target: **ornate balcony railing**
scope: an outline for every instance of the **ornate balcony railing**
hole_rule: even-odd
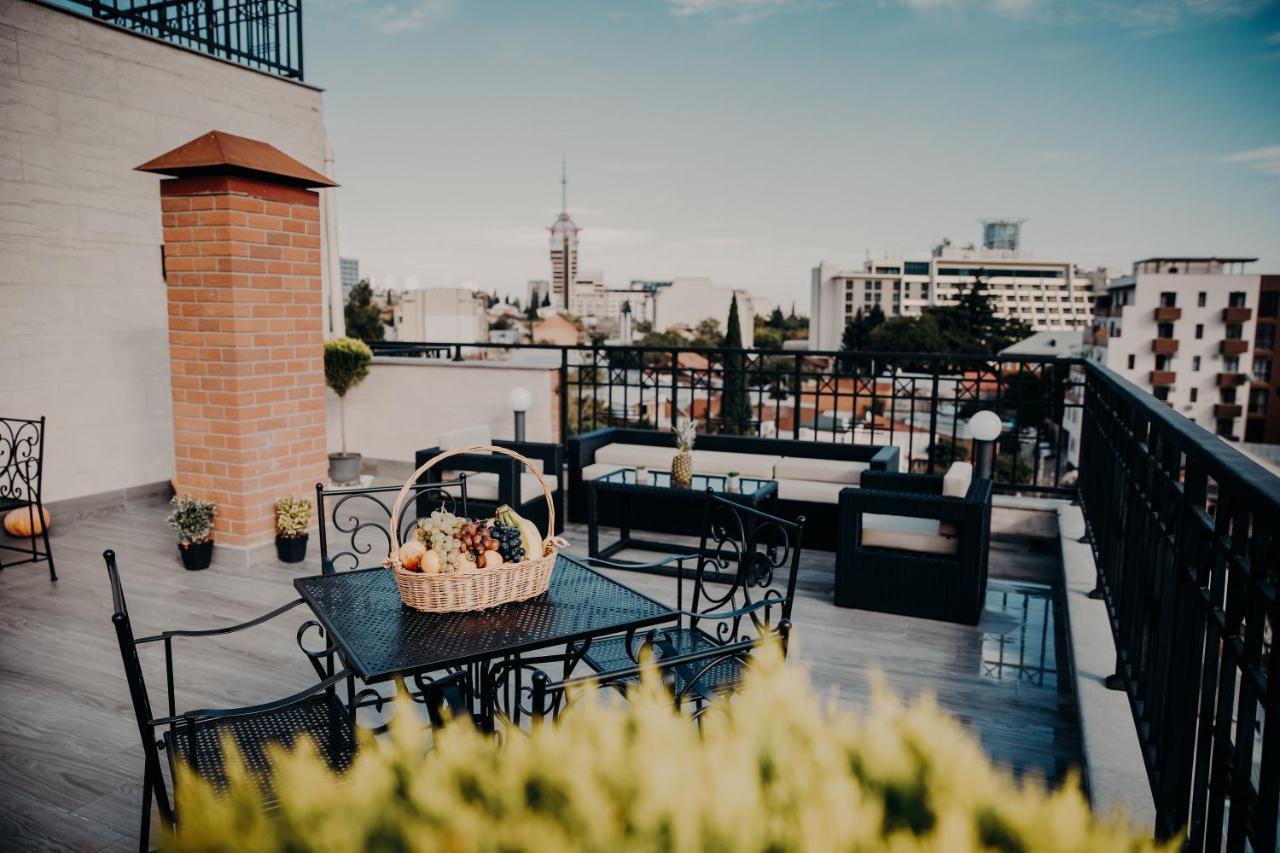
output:
[[[1073,495],[1065,414],[1082,406],[1083,374],[1070,369],[1080,363],[1070,359],[899,354],[855,355],[833,352],[691,348],[370,342],[376,354],[448,359],[487,355],[501,359],[537,353],[559,371],[559,403],[563,437],[608,426],[669,428],[681,414],[696,418],[700,431],[899,446],[914,470],[936,473],[970,452],[965,419],[979,409],[996,410],[1007,426],[998,444],[995,483],[1000,490]]]
[[[1280,723],[1280,674],[1271,649],[1278,620],[1277,587],[1280,571],[1280,480],[1151,395],[1096,364],[1073,359],[649,348],[375,343],[377,354],[457,360],[482,353],[510,358],[509,350],[536,352],[559,376],[562,435],[612,425],[667,427],[674,416],[669,400],[703,420],[706,429],[755,432],[809,440],[898,444],[917,470],[939,470],[965,448],[961,420],[977,409],[994,409],[1006,423],[994,479],[999,490],[1079,497],[1083,504],[1117,651],[1116,674],[1108,683],[1127,692],[1157,812],[1156,835],[1167,839],[1185,831],[1186,848],[1196,851],[1275,850],[1280,809]],[[733,388],[745,388],[749,405],[731,418],[722,402],[727,377]],[[1072,450],[1079,451],[1079,490],[1069,475]]]
[[[290,78],[303,80],[302,0],[62,0],[62,4],[87,10],[94,18],[238,64]]]
[[[1157,809],[1157,834],[1168,838],[1185,829],[1190,851],[1276,850],[1280,785],[1280,725],[1280,680],[1272,645],[1278,617],[1276,586],[1280,563],[1280,480],[1216,437],[1116,375],[1092,364],[1088,365],[1080,470],[1080,491],[1118,651],[1115,685],[1127,689]]]

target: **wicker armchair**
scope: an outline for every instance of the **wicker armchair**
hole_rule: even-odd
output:
[[[871,472],[864,473],[861,487],[842,490],[839,505],[840,534],[837,551],[835,599],[836,605],[976,625],[982,611],[987,582],[992,482],[973,477],[960,494],[955,494],[954,477]]]

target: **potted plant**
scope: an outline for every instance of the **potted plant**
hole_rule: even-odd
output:
[[[173,509],[165,521],[179,534],[180,553],[185,569],[193,571],[206,569],[210,565],[213,547],[212,531],[217,507],[212,501],[194,498],[189,494],[174,495],[171,501]]]
[[[361,454],[347,452],[345,430],[345,394],[368,375],[372,352],[363,341],[348,337],[329,339],[324,345],[324,363],[326,384],[339,398],[341,445],[341,453],[329,454],[329,477],[332,482],[343,484],[359,481],[361,466]]]
[[[726,493],[737,494],[740,489],[740,476],[738,471],[728,471],[726,478]]]
[[[304,560],[308,543],[312,506],[310,501],[303,497],[287,496],[276,502],[276,548],[279,561],[287,563],[297,563]]]

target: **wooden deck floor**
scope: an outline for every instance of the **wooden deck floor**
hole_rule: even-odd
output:
[[[0,849],[136,849],[142,758],[110,617],[111,606],[101,552],[109,546],[117,551],[135,629],[141,634],[172,627],[209,627],[241,621],[293,598],[292,577],[319,571],[314,541],[306,564],[245,567],[216,563],[210,571],[189,574],[181,568],[161,503],[142,503],[55,527],[52,539],[61,582],[51,585],[43,565],[13,567],[0,573]],[[944,708],[976,732],[991,756],[1015,769],[1058,779],[1080,760],[1079,729],[1064,653],[1060,603],[1052,593],[1061,571],[1055,548],[1047,540],[1002,536],[993,545],[988,613],[977,628],[836,608],[831,604],[833,555],[815,551],[805,556],[795,610],[796,656],[811,667],[815,688],[825,693],[834,686],[842,700],[860,708],[868,701],[868,670],[878,666],[891,686],[908,696],[931,690]],[[232,640],[193,640],[178,647],[179,709],[245,704],[281,696],[314,680],[292,639],[302,615],[257,628]],[[618,578],[657,598],[673,598],[670,579],[617,572]],[[157,713],[163,710],[162,659],[144,657]],[[572,527],[566,534],[581,554],[586,531]]]

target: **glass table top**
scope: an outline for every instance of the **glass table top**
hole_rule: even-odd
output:
[[[690,485],[686,486],[673,485],[670,472],[664,471],[648,471],[647,482],[638,482],[636,469],[626,468],[595,478],[594,483],[609,486],[626,486],[639,488],[674,489],[705,492],[709,489],[718,493],[732,493],[751,495],[775,485],[773,480],[740,477],[736,489],[729,488],[729,478],[725,476],[695,474]]]

